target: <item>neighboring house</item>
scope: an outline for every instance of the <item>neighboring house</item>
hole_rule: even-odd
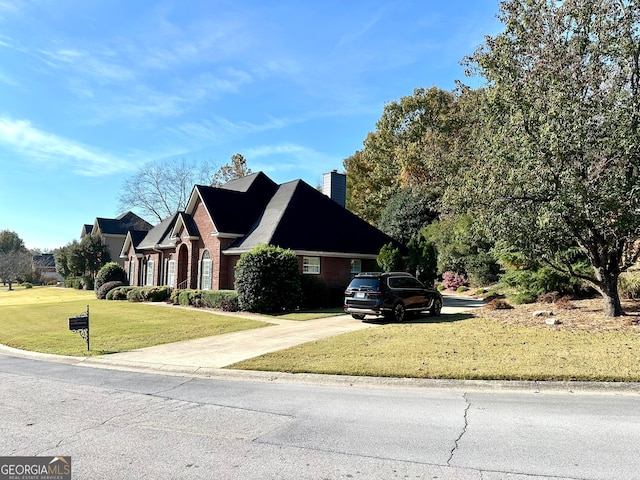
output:
[[[64,279],[57,273],[55,266],[54,254],[46,253],[44,254],[39,254],[33,255],[32,262],[32,268],[40,278],[44,284],[56,283]]]
[[[103,218],[99,217],[95,219],[93,225],[85,224],[82,229],[81,238],[89,234],[100,235],[103,241],[108,247],[112,261],[117,262],[124,267],[124,261],[120,257],[123,245],[129,231],[148,231],[152,229],[152,225],[132,212],[127,212],[122,214],[114,219]]]
[[[148,232],[132,230],[127,233],[121,253],[131,285],[167,285],[175,288],[234,289],[234,267],[242,254],[264,243],[293,250],[298,256],[301,273],[320,277],[330,286],[345,287],[357,272],[375,269],[376,256],[383,245],[392,242],[406,252],[405,248],[377,229],[347,210],[337,202],[300,180],[278,185],[263,173],[259,172],[230,182],[218,188],[200,185],[194,187],[185,211],[167,218]]]

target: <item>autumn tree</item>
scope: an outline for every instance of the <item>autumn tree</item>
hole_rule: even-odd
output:
[[[448,186],[450,177],[456,175],[474,151],[472,140],[476,123],[475,116],[481,95],[466,87],[460,85],[453,92],[435,88],[425,89],[421,88],[415,89],[412,95],[403,97],[386,105],[381,117],[376,124],[376,130],[368,134],[363,149],[345,160],[344,165],[348,180],[347,207],[352,211],[376,226],[389,201],[403,190],[430,191],[429,200],[441,197]]]
[[[246,159],[240,154],[236,153],[231,158],[231,162],[223,166],[214,174],[211,184],[214,186],[218,187],[232,180],[244,177],[253,173],[251,169],[247,165]]]
[[[119,209],[136,211],[145,218],[151,221],[155,220],[159,221],[185,208],[193,188],[195,184],[210,184],[213,177],[214,165],[208,161],[195,162],[184,159],[172,159],[147,162],[133,175],[125,180],[118,198]]]
[[[484,134],[479,148],[482,158],[469,170],[464,183],[455,193],[464,209],[472,208],[490,235],[535,259],[587,281],[602,294],[606,316],[623,315],[617,288],[619,275],[638,259],[637,240],[640,234],[640,5],[637,0],[509,0],[501,3],[499,19],[506,25],[504,32],[490,38],[466,61],[471,71],[487,79],[486,102],[480,118]],[[589,259],[593,272],[585,275],[572,269],[576,248]]]

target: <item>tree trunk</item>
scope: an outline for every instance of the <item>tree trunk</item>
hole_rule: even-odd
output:
[[[625,315],[621,305],[618,289],[618,284],[619,272],[609,272],[603,269],[596,269],[596,276],[598,280],[596,287],[599,292],[602,296],[604,301],[604,314],[608,317],[615,317]]]

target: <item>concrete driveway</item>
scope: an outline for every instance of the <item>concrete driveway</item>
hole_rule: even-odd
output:
[[[156,346],[125,352],[89,358],[82,363],[121,367],[140,368],[163,371],[177,371],[183,373],[203,373],[230,365],[237,362],[264,354],[292,347],[304,343],[353,331],[380,326],[385,322],[371,322],[355,320],[349,314],[306,321],[294,321],[252,316],[252,317],[273,324],[266,327]],[[474,298],[444,295],[443,315],[462,313],[482,306],[483,302]]]

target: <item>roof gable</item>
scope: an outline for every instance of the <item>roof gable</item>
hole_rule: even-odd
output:
[[[404,251],[404,247],[387,235],[344,208],[300,179],[281,185],[266,207],[260,220],[251,232],[233,245],[232,249],[245,251],[265,243],[300,251],[310,251],[377,255],[383,245],[392,242]]]
[[[193,214],[197,204],[197,200],[200,199],[210,218],[216,231],[221,234],[244,235],[250,230],[262,214],[265,207],[278,188],[274,182],[261,172],[232,181],[221,187],[215,187],[200,185],[195,186],[186,211],[187,214]]]
[[[131,211],[124,213],[114,219],[110,219],[98,217],[96,218],[92,232],[99,232],[104,235],[121,235],[125,236],[129,230],[148,231],[152,229],[152,225]]]

